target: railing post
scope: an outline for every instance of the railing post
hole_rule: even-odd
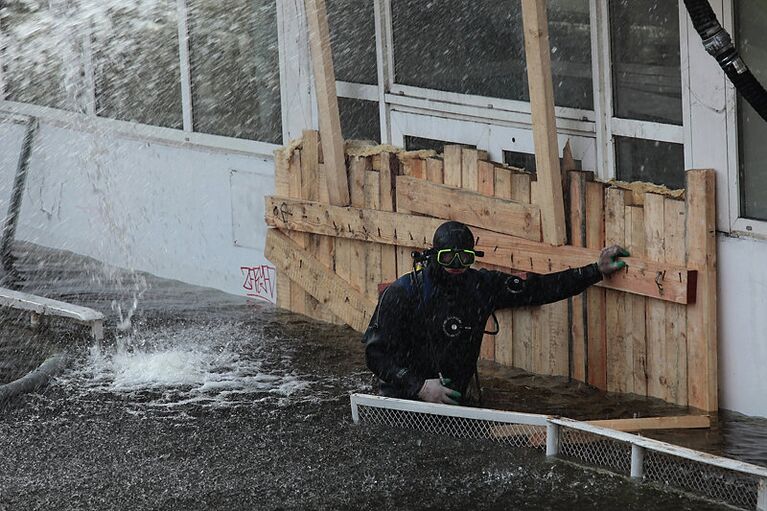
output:
[[[358,405],[353,395],[351,398],[351,407],[352,417],[354,424],[358,424],[359,422],[359,418]]]
[[[632,444],[631,459],[631,478],[636,479],[642,479],[644,472],[644,459],[645,449],[637,445]]]
[[[547,425],[546,446],[546,455],[550,457],[557,456],[559,453],[559,439],[560,429],[559,425],[553,424],[549,422]]]
[[[757,511],[767,511],[767,479],[761,479],[759,483],[758,496],[757,501],[757,505],[756,507]]]

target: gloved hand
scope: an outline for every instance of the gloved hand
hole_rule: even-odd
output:
[[[613,273],[625,267],[626,263],[623,261],[617,259],[620,257],[625,257],[630,256],[629,252],[617,245],[613,245],[602,250],[598,262],[598,266],[599,270],[605,277],[609,277]]]
[[[427,379],[418,393],[418,396],[422,401],[434,403],[440,403],[458,405],[457,399],[461,399],[461,393],[446,386],[452,382],[448,379],[443,379],[444,384],[437,378],[433,379]]]

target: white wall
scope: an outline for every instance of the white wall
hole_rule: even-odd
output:
[[[719,320],[719,369],[720,407],[751,415],[767,417],[767,268],[767,243],[758,240],[733,238],[720,236],[718,246],[719,268],[719,293],[718,298]]]
[[[260,276],[261,265],[269,265],[263,255],[265,226],[263,220],[263,196],[273,193],[274,181],[272,157],[229,152],[198,146],[181,147],[172,143],[141,141],[108,129],[78,130],[42,121],[33,147],[17,238],[48,247],[73,251],[115,265],[242,295],[258,291],[243,288],[248,275],[250,288]],[[3,150],[0,162],[0,208],[5,212],[24,130],[24,126],[5,124],[0,126],[0,146]],[[251,273],[242,267],[258,269]]]

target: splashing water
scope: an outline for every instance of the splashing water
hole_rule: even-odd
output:
[[[61,379],[60,384],[74,386],[84,393],[95,392],[126,396],[132,401],[143,405],[169,407],[193,403],[214,406],[233,406],[270,399],[280,400],[290,397],[299,397],[311,384],[307,378],[298,374],[291,367],[290,357],[285,355],[273,356],[267,339],[260,334],[251,340],[244,337],[242,330],[232,325],[208,326],[165,327],[148,334],[134,334],[119,339],[114,347],[106,348],[93,346],[82,365]]]

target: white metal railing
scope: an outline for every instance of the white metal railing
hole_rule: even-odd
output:
[[[767,511],[767,468],[690,449],[663,442],[570,419],[536,414],[462,407],[358,394],[352,394],[351,399],[352,418],[355,423],[381,424],[462,438],[493,441],[519,448],[545,449],[546,454],[604,469],[638,480],[662,485],[699,496],[724,502],[742,509]]]

